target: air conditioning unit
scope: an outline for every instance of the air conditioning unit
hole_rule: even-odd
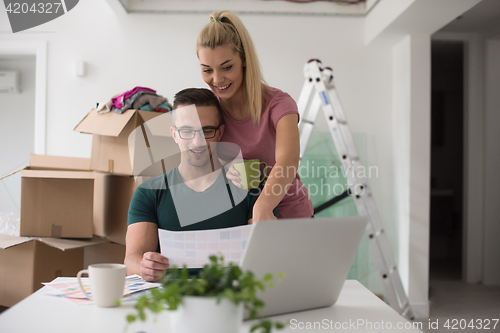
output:
[[[20,76],[18,72],[16,71],[1,71],[0,69],[0,93],[19,93],[21,92],[20,85]]]

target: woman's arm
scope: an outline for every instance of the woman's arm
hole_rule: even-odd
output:
[[[276,128],[276,145],[275,154],[276,162],[269,175],[263,190],[256,202],[253,209],[253,223],[263,220],[275,219],[272,211],[281,201],[290,188],[291,184],[295,177],[298,168],[300,151],[300,140],[298,126],[298,114],[289,114],[282,117],[278,122]]]

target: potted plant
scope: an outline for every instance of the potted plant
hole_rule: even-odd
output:
[[[130,324],[138,318],[144,321],[146,317],[145,309],[148,309],[154,313],[158,313],[164,310],[171,310],[171,328],[174,333],[200,332],[209,333],[231,333],[238,332],[242,322],[244,310],[249,311],[249,318],[254,319],[265,304],[256,297],[256,292],[265,290],[266,286],[273,286],[273,277],[269,273],[260,280],[250,271],[244,272],[237,266],[231,263],[224,265],[223,256],[209,256],[210,262],[203,267],[198,278],[189,278],[186,266],[181,269],[174,265],[162,279],[162,288],[151,289],[151,296],[144,296],[137,300],[135,307],[138,314],[129,314],[126,319]],[[268,319],[263,319],[252,327],[250,331],[255,332],[269,333],[273,328],[280,329],[284,327],[284,323],[272,322]]]

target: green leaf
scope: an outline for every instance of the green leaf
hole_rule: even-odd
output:
[[[272,324],[270,320],[262,320],[261,325],[267,330],[271,330],[272,326]]]
[[[161,293],[158,288],[152,288],[154,289],[150,289],[150,291],[152,295],[155,299],[157,299],[161,298]]]
[[[147,296],[143,296],[139,298],[135,305],[135,308],[139,310],[139,309],[143,309],[148,301],[148,300]]]
[[[224,258],[221,254],[209,256],[209,261],[201,270],[198,278],[190,278],[185,264],[181,269],[174,265],[162,278],[162,288],[153,288],[148,296],[144,296],[137,300],[135,306],[137,315],[127,315],[127,322],[132,322],[138,319],[146,321],[146,310],[155,313],[159,313],[164,310],[176,310],[182,302],[183,297],[188,295],[204,297],[216,297],[219,303],[223,297],[236,304],[242,303],[244,307],[250,314],[250,318],[255,318],[265,304],[256,296],[257,291],[264,291],[267,286],[273,286],[273,278],[272,274],[267,274],[261,279],[257,278],[253,272],[249,271],[243,272],[240,267],[232,263],[224,264]],[[263,320],[252,327],[252,332],[258,330],[262,333],[269,333],[273,327],[280,329],[285,326],[279,322],[274,323],[269,320]],[[285,275],[279,272],[281,278]]]
[[[265,304],[264,302],[259,299],[254,299],[253,304],[255,308],[262,308]]]
[[[257,325],[253,325],[250,330],[250,332],[254,332],[261,327],[259,326],[261,325],[255,324]]]
[[[140,319],[143,321],[147,320],[146,319],[146,316],[143,310],[140,310],[138,314]]]

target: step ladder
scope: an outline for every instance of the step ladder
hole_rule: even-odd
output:
[[[361,163],[336,90],[333,84],[333,70],[328,67],[322,68],[320,60],[312,59],[304,67],[305,82],[297,103],[300,116],[299,128],[300,132],[300,161],[302,159],[318,115],[321,109],[324,116],[347,178],[349,190],[340,196],[341,199],[352,194],[359,214],[369,216],[369,222],[366,229],[368,240],[385,288],[387,300],[390,306],[403,316],[414,321],[414,315],[412,311],[401,281],[400,276],[378,213],[367,179],[355,171],[364,167]],[[334,198],[332,202],[337,202],[339,198]]]

